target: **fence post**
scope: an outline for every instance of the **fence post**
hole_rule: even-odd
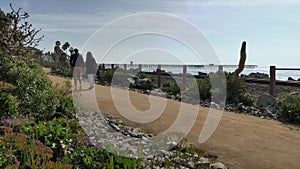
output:
[[[161,65],[158,65],[157,72],[157,83],[159,89],[161,86]]]
[[[270,66],[270,95],[273,96],[275,95],[275,86],[276,76],[275,78],[276,74],[276,67],[274,66]]]
[[[111,69],[114,69],[114,64],[111,64]]]
[[[122,66],[124,67],[124,71],[128,70],[127,69],[127,65],[125,64]]]
[[[186,83],[187,69],[187,65],[183,65],[183,90],[187,89],[186,88]]]
[[[141,72],[142,70],[142,65],[140,63],[138,66],[138,71]]]
[[[218,67],[218,71],[223,71],[223,65],[219,65]]]

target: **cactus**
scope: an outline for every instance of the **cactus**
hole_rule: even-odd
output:
[[[235,71],[234,74],[236,76],[238,76],[244,69],[246,58],[246,41],[243,41],[241,48],[240,55],[240,59],[238,67]]]

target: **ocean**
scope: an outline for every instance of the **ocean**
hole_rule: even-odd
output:
[[[276,79],[279,80],[286,80],[290,77],[296,80],[300,79],[300,71],[298,70],[276,70]],[[205,73],[215,72],[219,69],[218,68],[217,66],[197,67],[193,66],[188,66],[187,71],[187,73],[191,74],[196,75],[200,72]],[[259,67],[259,66],[255,68],[245,68],[241,74],[247,75],[251,73],[263,73],[269,75],[270,68],[268,67]],[[178,74],[183,72],[183,67],[178,65],[168,65],[163,65],[162,64],[161,69],[167,72],[170,72],[174,74]],[[155,71],[157,69],[157,65],[143,65],[142,67],[142,71],[151,72]],[[139,65],[133,64],[135,65],[127,65],[127,69],[137,69]],[[236,69],[234,68],[224,68],[224,71],[231,72],[232,72]],[[106,69],[111,67],[110,63],[105,65]],[[124,68],[121,64],[119,67]]]
[[[291,77],[296,80],[298,80],[300,77],[300,71],[292,70],[276,70],[276,79],[279,80],[286,80],[290,77]],[[258,73],[256,72],[267,74],[269,75],[269,67],[259,67],[255,68],[245,68],[241,74],[247,75],[251,73]],[[186,72],[194,75],[198,74],[198,72],[208,73],[217,71],[217,68],[197,68],[199,69],[193,68],[188,68]],[[179,68],[166,68],[162,67],[162,70],[164,70],[167,72],[171,72],[175,74],[184,72],[183,71],[183,70]],[[224,68],[224,71],[231,72],[232,72],[236,69],[234,68]],[[157,69],[153,68],[146,68],[142,70],[145,71],[153,71]]]

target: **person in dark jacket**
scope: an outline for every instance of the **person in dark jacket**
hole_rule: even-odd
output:
[[[75,48],[73,53],[70,58],[70,65],[72,69],[73,74],[73,78],[75,87],[75,90],[77,90],[77,80],[79,81],[80,89],[82,88],[81,85],[81,70],[84,65],[84,63],[82,55],[80,54],[79,53],[78,49]]]
[[[89,52],[91,51],[87,52],[86,57],[86,74],[88,75],[88,79],[90,87],[89,89],[91,89],[95,86],[93,86],[94,82],[94,76],[97,70],[97,64],[91,52]]]

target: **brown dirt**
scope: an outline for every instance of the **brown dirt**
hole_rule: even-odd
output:
[[[218,127],[209,140],[202,144],[198,143],[198,138],[205,119],[208,113],[209,108],[202,107],[197,105],[189,105],[185,104],[189,110],[199,109],[195,124],[186,137],[192,143],[205,149],[218,156],[218,160],[226,164],[229,168],[246,169],[270,169],[276,168],[280,169],[295,168],[300,168],[300,130],[299,126],[286,125],[277,121],[261,119],[256,117],[225,111]],[[167,100],[167,105],[162,115],[157,119],[150,123],[145,124],[135,123],[124,118],[117,110],[111,96],[111,88],[103,86],[96,85],[95,90],[84,90],[81,92],[90,92],[91,95],[95,92],[98,105],[102,113],[111,115],[124,121],[131,125],[138,126],[148,132],[159,133],[167,129],[174,121],[177,117],[181,103],[173,100]],[[129,97],[132,103],[138,110],[144,111],[150,108],[149,100],[149,96],[130,91]],[[63,83],[66,79],[50,76],[54,83]],[[120,101],[119,105],[126,107],[126,102]],[[90,98],[84,98],[85,102],[89,102]],[[186,123],[190,123],[189,119],[184,119]],[[82,88],[88,88],[85,83]]]

